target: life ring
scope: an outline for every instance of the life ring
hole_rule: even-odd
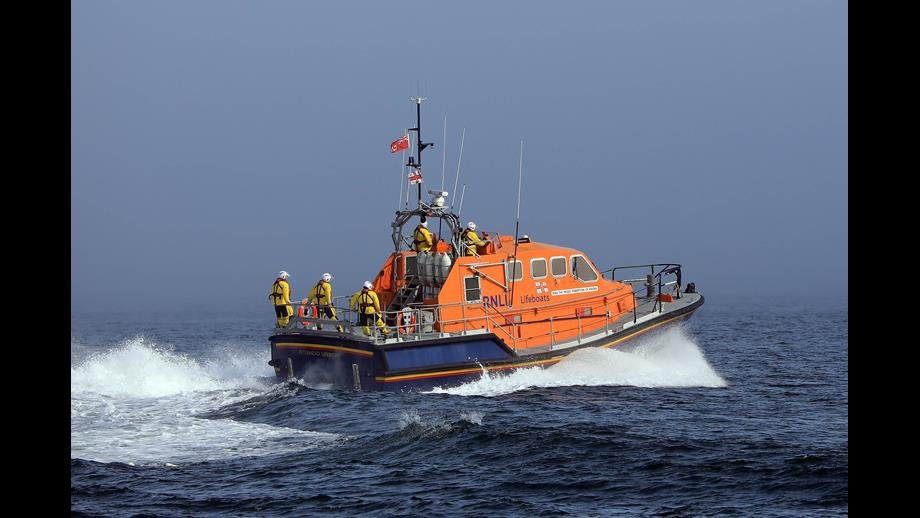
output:
[[[305,310],[306,304],[300,304],[298,311],[298,318],[305,318]],[[311,318],[317,318],[318,312],[316,306],[310,306],[311,310]]]
[[[397,326],[399,333],[404,334],[411,334],[415,332],[415,326],[417,322],[416,317],[414,312],[403,312],[399,316]],[[406,320],[406,315],[410,316],[408,322]]]

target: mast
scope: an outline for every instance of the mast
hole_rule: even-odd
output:
[[[451,242],[454,243],[453,258],[458,254],[459,246],[457,239],[460,233],[459,217],[451,211],[449,207],[444,206],[444,198],[448,193],[444,191],[435,191],[429,190],[428,193],[434,196],[430,206],[422,203],[421,198],[421,181],[417,188],[417,207],[412,210],[408,208],[409,187],[406,191],[406,210],[396,210],[396,217],[391,224],[392,232],[391,236],[393,241],[395,251],[399,252],[404,242],[402,229],[409,219],[416,216],[423,220],[432,215],[442,221],[446,220],[450,228]],[[421,102],[427,98],[418,96],[408,98],[416,103],[416,127],[406,129],[407,133],[411,131],[416,132],[416,157],[411,155],[412,144],[410,139],[410,155],[405,165],[410,168],[410,174],[414,172],[421,176],[421,153],[429,146],[433,146],[434,142],[423,142],[421,136],[421,125],[420,120]]]
[[[409,131],[415,131],[417,135],[416,141],[417,143],[417,162],[410,155],[407,166],[414,168],[417,173],[421,174],[421,152],[427,147],[434,144],[430,142],[422,142],[421,134],[420,115],[420,109],[422,101],[428,99],[424,97],[410,97],[410,100],[416,101],[417,113],[417,124],[415,128],[410,128]],[[417,185],[418,206],[421,207],[421,181],[415,185]]]

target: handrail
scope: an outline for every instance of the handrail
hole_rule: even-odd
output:
[[[492,282],[498,286],[504,289],[507,294],[508,287],[497,280],[491,277],[478,269],[479,266],[494,266],[492,265],[465,265],[468,269],[472,271],[475,275],[483,277]],[[503,264],[501,263],[497,263],[496,265]]]
[[[513,350],[517,351],[518,341],[528,342],[546,337],[550,339],[550,347],[554,347],[557,343],[556,337],[559,333],[574,332],[573,340],[580,344],[586,335],[582,320],[591,320],[604,319],[604,326],[591,331],[590,334],[600,333],[609,334],[609,315],[607,311],[591,315],[577,315],[569,317],[551,316],[545,319],[531,321],[527,323],[550,323],[550,332],[519,339],[514,332],[518,324],[507,321],[507,315],[492,307],[493,314],[485,314],[464,320],[466,324],[480,320],[485,320],[488,331],[510,338]],[[416,316],[415,332],[408,334],[399,332],[399,323],[394,327],[389,328],[391,332],[382,337],[380,331],[372,322],[372,339],[376,342],[395,339],[401,341],[423,338],[425,325],[436,325],[439,321],[442,325],[457,323],[461,320],[441,321],[437,306],[414,307],[413,312]],[[344,327],[346,333],[360,334],[355,323],[350,318],[339,320],[307,317],[303,318],[293,317],[288,327],[296,329],[297,324],[303,322],[333,326],[340,325]],[[434,313],[435,321],[425,323],[421,314],[426,311]],[[557,330],[557,323],[574,320],[575,326]],[[379,316],[383,318],[394,315],[398,318],[400,311],[380,312]],[[499,315],[506,319],[505,325],[493,318],[494,315]],[[636,307],[640,307],[654,301],[647,301],[634,307],[634,324],[636,320]],[[466,328],[457,334],[464,335],[477,328]],[[625,316],[621,315],[614,322]]]
[[[507,316],[495,307],[491,306],[484,306],[483,310],[485,315],[493,324],[497,324],[488,314],[489,309],[500,315],[504,319],[506,324],[510,324],[513,330],[515,328],[516,324],[512,318],[510,322]],[[512,340],[513,346],[516,352],[516,337],[503,328],[505,327],[499,324],[498,323],[497,327],[505,332]]]
[[[537,320],[527,320],[526,324],[549,324],[550,332],[519,338],[516,331],[519,325],[523,325],[523,316],[534,308],[512,310],[505,312],[494,306],[479,306],[483,313],[471,316],[468,312],[468,304],[461,302],[427,305],[411,304],[416,323],[412,334],[399,333],[399,318],[402,310],[378,312],[380,317],[388,320],[393,317],[398,323],[385,338],[398,340],[419,339],[430,332],[422,332],[426,326],[439,327],[441,334],[449,326],[463,323],[462,328],[450,334],[465,335],[480,328],[474,324],[478,321],[484,323],[486,330],[510,339],[512,347],[517,350],[518,342],[529,343],[549,336],[550,346],[555,346],[560,333],[575,333],[574,337],[580,342],[585,333],[583,318],[589,322],[604,317],[604,332],[609,332],[610,317],[609,300],[604,312],[592,315],[576,314],[570,317],[553,315]],[[360,334],[356,329],[360,327],[356,322],[358,311],[335,305],[349,296],[334,297],[332,307],[336,310],[338,319],[334,320],[323,317],[298,317],[296,312],[292,317],[287,329],[299,329],[299,325],[309,328],[317,324],[325,326],[343,326],[344,332]],[[629,291],[633,296],[632,321],[637,323],[639,309],[652,302],[652,311],[663,311],[658,305],[659,297],[639,303],[634,289]],[[453,307],[460,307],[460,319],[445,320],[442,312]],[[578,307],[580,301],[566,301],[543,307],[550,308]],[[381,337],[376,325],[371,324],[375,341]],[[626,287],[619,287],[606,293],[605,297],[622,291]],[[673,285],[675,281],[662,283],[659,276],[659,294],[663,286]],[[304,307],[314,305],[293,301],[291,306]],[[423,318],[424,313],[430,315],[433,319],[427,323]],[[564,324],[568,321],[574,321],[574,326],[567,328]],[[522,317],[522,322],[514,322],[517,317]],[[614,322],[625,316],[620,313]],[[500,315],[501,321],[495,318]],[[564,328],[559,328],[561,322]]]
[[[633,265],[621,266],[613,267],[609,269],[604,271],[605,274],[608,270],[612,272],[616,270],[622,269],[643,268],[657,266],[682,266],[677,263],[648,263],[650,264]]]
[[[463,311],[460,319],[444,320],[440,313],[445,305],[435,305],[433,306],[422,306],[418,308],[435,312],[435,322],[441,324],[442,330],[445,326],[462,323],[465,327],[458,333],[465,334],[471,329],[466,326],[477,321],[484,321],[490,326],[487,330],[492,331],[492,325],[499,328],[516,342],[518,338],[504,329],[509,325],[513,328],[519,325],[511,320],[514,315],[508,314],[492,306],[488,307],[491,311],[500,316],[505,320],[504,324],[496,320],[491,315],[485,314],[470,317]],[[550,323],[553,329],[550,333],[538,335],[524,339],[528,340],[542,336],[554,335],[558,332],[572,331],[577,330],[577,326],[569,329],[555,330],[555,322],[577,321],[579,316],[549,316],[549,317],[537,320],[528,320],[526,324],[533,324]],[[633,292],[634,311],[633,321],[637,320],[637,309],[653,301],[647,301],[639,304]],[[595,318],[606,317],[606,312],[593,315],[585,315],[580,318]],[[398,312],[383,312],[388,316]],[[513,313],[521,314],[525,312],[520,310]],[[466,305],[460,305],[464,311]],[[573,306],[577,304],[567,303]]]
[[[452,308],[457,307],[464,311],[471,304],[461,301],[441,304],[424,306],[423,305],[417,306],[429,309],[439,307],[439,311],[443,308]],[[539,309],[548,309],[561,308],[566,306],[570,306],[574,307],[582,304],[577,300],[565,300],[541,306]],[[592,296],[595,298],[611,296],[629,287],[620,286],[605,292],[595,292]],[[533,308],[515,309],[516,313],[522,314],[532,310]]]
[[[493,320],[490,316],[486,315],[486,319],[493,324],[493,328],[489,329],[490,332],[494,332],[493,329],[497,328],[507,335],[511,339],[512,343],[512,348],[516,353],[517,347],[517,341],[516,337],[506,330],[504,326],[499,324]],[[514,329],[514,325],[515,324],[511,323],[512,329]]]
[[[602,274],[610,272],[612,280],[625,283],[646,282],[646,287],[649,291],[648,295],[651,295],[650,291],[652,286],[658,284],[658,295],[661,294],[662,277],[665,275],[674,275],[677,279],[672,282],[665,282],[664,285],[669,286],[673,284],[677,284],[676,294],[676,298],[681,298],[682,266],[678,263],[653,263],[655,264],[635,265],[615,267],[602,272]],[[615,279],[615,274],[616,270],[636,269],[638,268],[650,268],[650,275],[645,279],[627,279],[619,280]],[[650,282],[655,278],[659,279],[657,283]],[[656,272],[654,267],[660,267],[660,269]]]

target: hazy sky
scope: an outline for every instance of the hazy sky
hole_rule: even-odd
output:
[[[266,296],[278,270],[290,271],[295,298],[301,298],[325,270],[334,273],[336,296],[349,293],[374,276],[392,249],[389,226],[399,198],[402,154],[389,154],[388,144],[415,122],[410,95],[427,95],[422,114],[423,139],[437,143],[423,153],[425,190],[440,187],[444,144],[447,150],[447,190],[452,192],[462,129],[467,128],[459,185],[466,184],[462,220],[475,219],[480,229],[514,235],[520,140],[525,141],[520,230],[538,240],[583,249],[601,269],[626,264],[676,261],[709,299],[759,294],[845,298],[848,263],[848,4],[840,0],[533,2],[124,1],[79,0],[71,3],[71,266],[73,311],[213,305],[271,311]],[[441,138],[446,114],[448,141]]]

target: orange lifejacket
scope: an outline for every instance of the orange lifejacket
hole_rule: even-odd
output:
[[[414,312],[409,313],[409,319],[407,323],[405,316],[405,313],[400,314],[398,318],[397,326],[399,333],[406,334],[411,334],[415,332],[415,326],[417,322],[416,317]]]

